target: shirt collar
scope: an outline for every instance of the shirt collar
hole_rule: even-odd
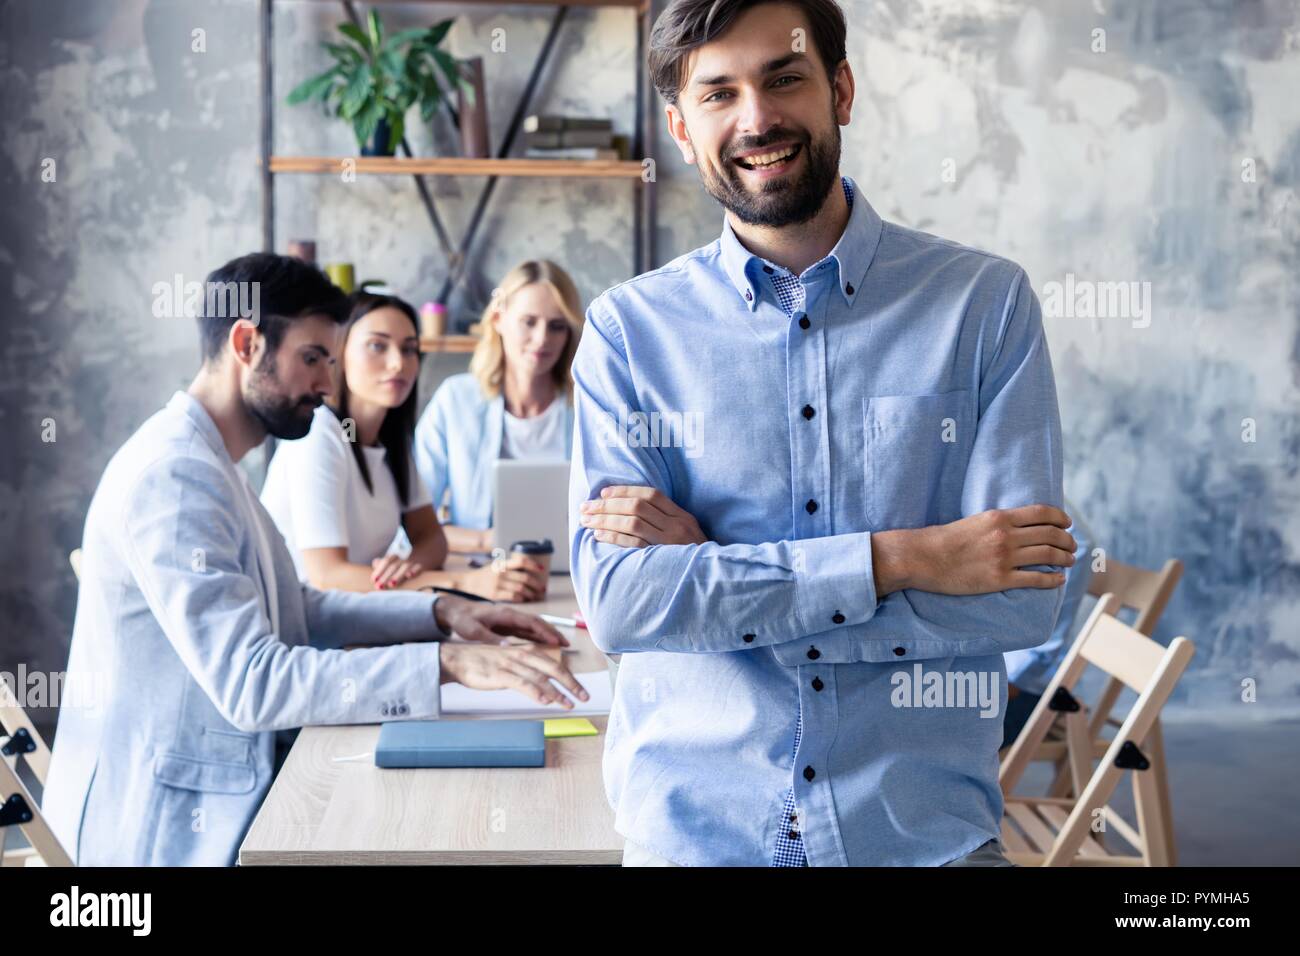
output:
[[[883,225],[881,220],[853,179],[841,176],[854,196],[848,222],[838,242],[821,262],[832,261],[838,271],[837,282],[847,305],[851,305],[860,289],[879,242]],[[725,214],[720,243],[722,268],[751,312],[757,308],[760,295],[759,278],[762,274],[763,259],[748,250],[736,236]]]
[[[190,421],[217,456],[234,465],[220,432],[207,410],[196,398],[184,391],[176,391],[166,406],[168,410],[181,413]]]

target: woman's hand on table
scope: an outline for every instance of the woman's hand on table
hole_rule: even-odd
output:
[[[407,581],[419,575],[424,570],[420,563],[407,560],[392,554],[372,560],[372,581],[376,590],[384,590],[396,588]]]
[[[493,560],[490,565],[465,572],[457,585],[461,589],[496,601],[523,602],[541,600],[545,595],[547,587],[547,572],[544,566],[523,554],[513,554],[508,557]]]

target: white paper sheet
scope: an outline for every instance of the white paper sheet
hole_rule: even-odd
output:
[[[586,702],[572,698],[574,707],[569,711],[558,705],[542,706],[516,690],[483,690],[471,689],[455,682],[441,685],[441,706],[443,714],[485,716],[532,717],[552,718],[601,715],[609,714],[612,698],[612,691],[609,670],[576,674],[575,677],[591,697]]]

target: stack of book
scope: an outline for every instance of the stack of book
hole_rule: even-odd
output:
[[[524,119],[526,158],[597,160],[620,160],[626,158],[627,137],[614,135],[611,120],[607,119],[534,114]]]

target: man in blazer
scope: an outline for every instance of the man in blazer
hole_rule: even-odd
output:
[[[538,644],[564,644],[564,637],[537,618],[506,608],[414,591],[364,594],[319,591],[299,584],[288,549],[236,463],[268,436],[302,438],[330,383],[345,298],[317,269],[293,259],[257,253],[233,261],[207,277],[208,300],[200,324],[204,363],[188,392],[178,392],[112,457],[91,503],[84,533],[81,584],[67,680],[108,687],[102,698],[62,709],[44,799],[45,814],[68,852],[80,865],[230,865],[273,776],[275,731],[299,726],[439,717],[439,684],[454,680],[479,688],[515,687],[540,702],[572,706],[551,679],[581,698],[586,695],[568,670],[534,648],[496,647],[503,635],[518,635]],[[241,306],[231,310],[219,298],[230,289]],[[454,633],[472,643],[437,643]]]

